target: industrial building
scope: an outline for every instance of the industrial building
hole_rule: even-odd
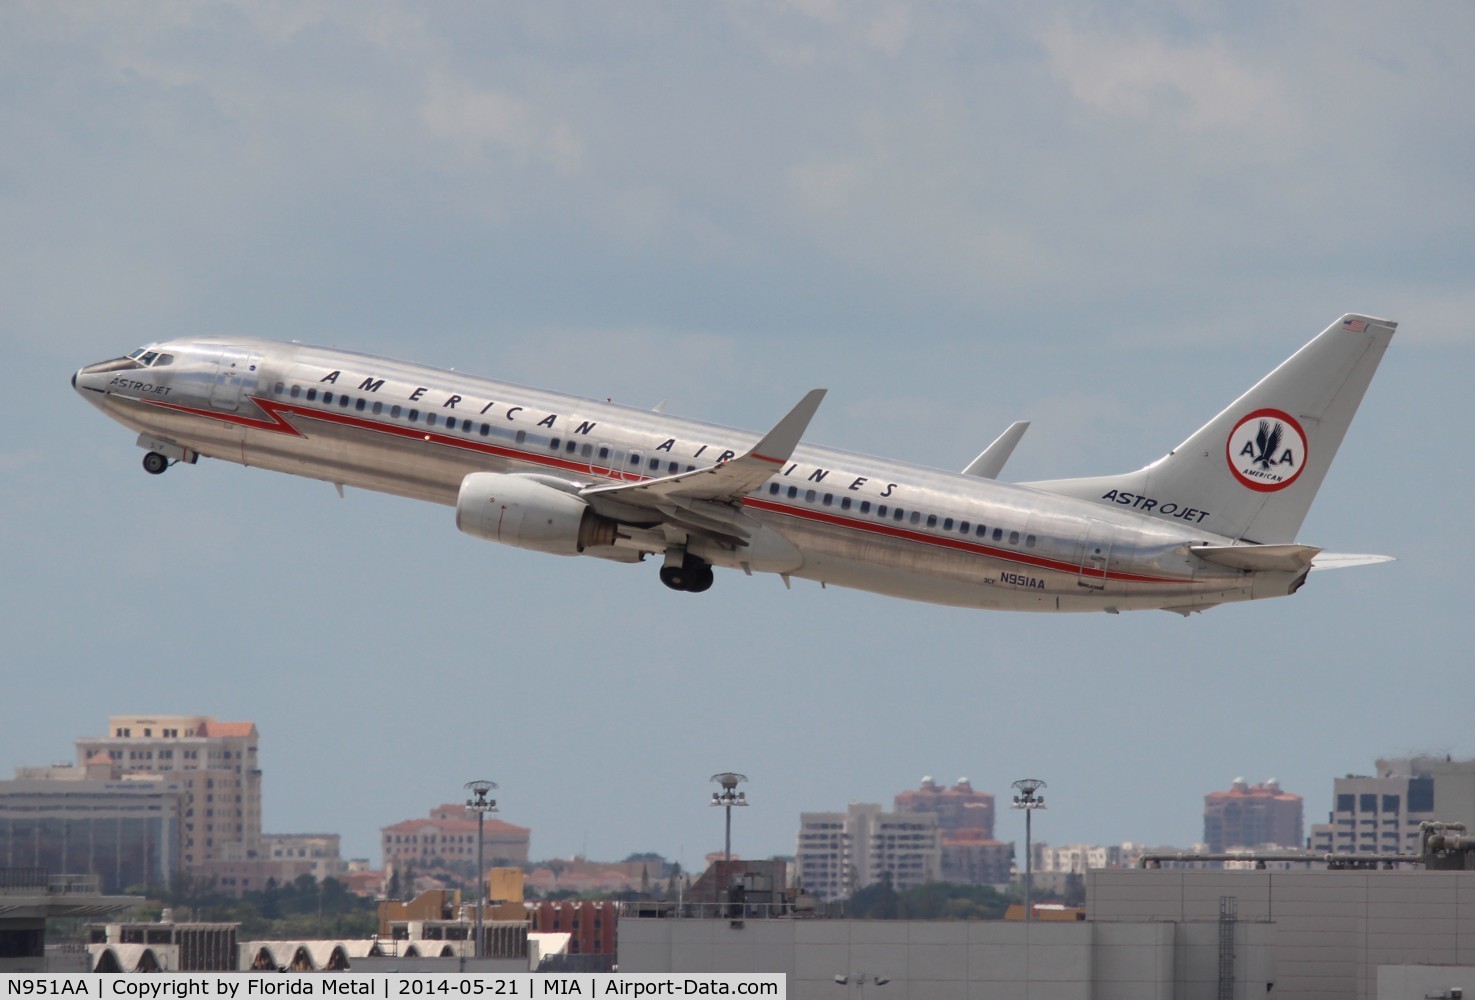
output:
[[[1444,851],[1427,853],[1425,866],[1292,871],[1254,868],[1233,871],[1143,867],[1085,872],[1088,920],[1077,922],[851,920],[819,918],[804,908],[750,911],[738,919],[683,919],[681,910],[624,909],[619,923],[620,969],[627,972],[778,972],[788,974],[788,996],[796,1000],[841,1000],[866,981],[865,994],[890,1000],[1047,997],[1057,1000],[1243,1000],[1259,998],[1402,1000],[1406,997],[1453,996],[1451,989],[1475,989],[1475,840],[1454,829]]]

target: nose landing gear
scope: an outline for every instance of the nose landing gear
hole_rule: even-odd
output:
[[[709,589],[713,583],[714,575],[711,564],[701,558],[676,550],[667,553],[666,563],[660,571],[660,578],[663,584],[674,590],[695,593],[700,593]]]

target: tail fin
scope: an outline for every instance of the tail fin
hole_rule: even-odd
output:
[[[1138,471],[1120,475],[1024,484],[1041,490],[1128,507],[1140,513],[1202,527],[1206,532],[1255,543],[1293,542],[1397,326],[1395,322],[1350,313],[1334,323],[1163,458]]]

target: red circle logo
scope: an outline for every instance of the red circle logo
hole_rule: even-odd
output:
[[[1287,488],[1299,477],[1307,462],[1308,450],[1305,432],[1295,418],[1280,410],[1267,408],[1255,411],[1242,418],[1230,433],[1226,445],[1226,456],[1230,470],[1243,485],[1258,492],[1274,492]]]

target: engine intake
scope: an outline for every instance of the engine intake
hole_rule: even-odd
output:
[[[458,530],[474,536],[526,549],[561,555],[579,555],[588,547],[611,546],[615,542],[616,522],[597,514],[579,497],[527,476],[492,473],[472,473],[463,478],[456,505],[456,519]]]

